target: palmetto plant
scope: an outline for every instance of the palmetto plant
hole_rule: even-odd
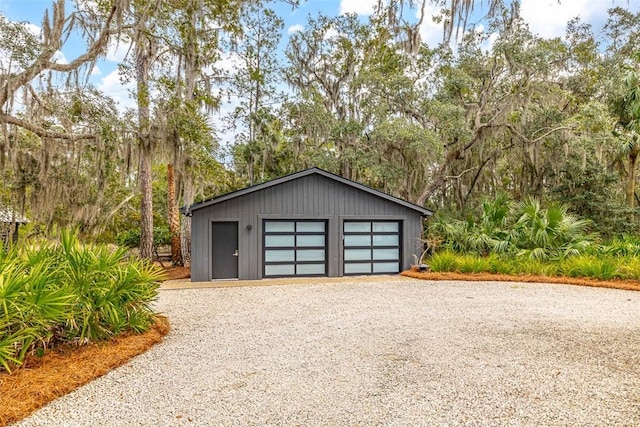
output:
[[[572,255],[577,255],[584,252],[593,242],[593,236],[587,233],[590,221],[577,218],[575,215],[569,213],[566,205],[552,205],[547,208],[542,208],[540,202],[532,196],[513,205],[511,214],[514,220],[510,238],[512,242],[518,249],[518,255],[540,260],[553,259],[562,259]]]
[[[568,212],[567,206],[561,205],[552,205],[544,209],[536,198],[529,198],[516,203],[509,201],[505,195],[498,195],[495,199],[483,201],[481,214],[476,218],[470,218],[465,221],[447,218],[441,215],[431,224],[431,231],[439,236],[442,248],[462,253],[473,253],[485,256],[492,254],[505,254],[539,260],[560,259],[582,253],[593,244],[594,235],[588,234],[589,221],[583,220]]]
[[[510,241],[510,207],[511,203],[504,194],[499,194],[493,199],[485,199],[482,204],[482,210],[478,218],[471,217],[466,220],[458,220],[439,215],[430,227],[433,232],[439,235],[443,247],[458,252],[469,252],[484,255],[491,253],[508,253],[514,250]]]
[[[149,262],[141,260],[126,260],[126,250],[122,248],[113,249],[103,246],[92,247],[80,245],[75,234],[68,232],[62,232],[58,254],[62,281],[71,288],[75,296],[73,312],[73,316],[65,329],[68,338],[83,341],[96,341],[121,333],[126,327],[138,332],[147,329],[154,314],[148,305],[156,297],[158,284],[161,275]]]
[[[141,332],[149,328],[154,316],[150,304],[156,298],[160,272],[147,262],[135,259],[127,260],[123,249],[112,250],[106,246],[85,246],[80,244],[75,233],[68,231],[62,231],[58,245],[42,243],[37,247],[14,249],[0,255],[0,367],[8,370],[14,365],[19,365],[29,352],[61,342],[82,343],[101,340],[118,334],[126,330]]]

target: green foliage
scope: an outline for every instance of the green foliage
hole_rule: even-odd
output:
[[[495,254],[510,254],[519,258],[542,259],[560,259],[582,253],[590,247],[593,242],[593,237],[587,233],[590,221],[580,219],[568,212],[568,208],[563,205],[552,205],[544,209],[538,200],[532,197],[516,203],[510,202],[504,194],[500,194],[493,200],[484,200],[481,212],[477,217],[470,216],[466,221],[453,219],[438,214],[430,227],[430,231],[434,236],[431,240],[440,240],[443,248],[462,253],[473,253],[482,255]]]
[[[571,211],[579,214],[597,224],[600,234],[604,236],[611,236],[631,232],[635,225],[626,220],[630,211],[624,202],[622,196],[618,196],[616,187],[619,179],[615,174],[603,168],[590,158],[582,158],[572,155],[560,172],[561,179],[559,184],[551,189],[551,196],[560,203],[569,206]]]
[[[140,242],[140,235],[141,233],[139,228],[133,228],[120,233],[116,238],[118,245],[128,248],[134,248],[139,246]],[[170,245],[171,241],[171,234],[168,227],[154,227],[154,246],[156,247]]]
[[[619,265],[614,259],[607,257],[597,257],[590,255],[585,255],[578,257],[570,258],[563,261],[560,266],[563,275],[571,277],[588,277],[603,280],[609,280],[615,278],[621,278],[623,275],[617,266]]]
[[[107,339],[128,330],[141,333],[150,327],[154,314],[150,305],[157,295],[161,273],[147,262],[136,259],[127,259],[125,249],[112,250],[106,246],[82,246],[74,232],[63,231],[57,244],[42,243],[35,247],[24,246],[6,253],[0,252],[0,366],[8,371],[22,362],[28,353],[39,352],[57,343],[70,343],[79,344]]]
[[[459,270],[459,261],[464,255],[453,253],[455,252],[445,250],[436,253],[429,259],[428,264],[431,270],[437,272],[454,272]]]
[[[616,257],[627,257],[631,256],[636,257],[640,257],[640,237],[635,236],[623,235],[624,236],[617,237],[608,242],[607,244],[594,248],[594,255],[604,255]]]
[[[593,237],[587,234],[589,222],[569,213],[566,205],[552,205],[545,209],[541,207],[540,202],[534,198],[530,197],[517,203],[512,207],[511,215],[515,222],[512,229],[510,240],[518,249],[517,255],[524,256],[534,259],[560,259],[582,253],[593,243]]]
[[[484,257],[476,254],[461,254],[445,250],[435,253],[427,262],[433,272],[486,273],[518,275],[531,275],[551,277],[561,276],[574,277],[582,277],[603,280],[619,279],[640,280],[640,256],[615,257],[611,256],[580,255],[560,260],[521,259],[500,255],[492,255]]]

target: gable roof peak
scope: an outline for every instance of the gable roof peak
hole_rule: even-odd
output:
[[[307,169],[289,174],[272,180],[257,184],[209,199],[203,201],[192,205],[181,208],[181,212],[189,217],[193,211],[231,199],[285,183],[297,179],[314,174],[317,174],[327,178],[366,192],[394,203],[399,204],[419,212],[424,216],[430,216],[433,212],[425,208],[393,196],[351,180],[332,173],[315,166]]]

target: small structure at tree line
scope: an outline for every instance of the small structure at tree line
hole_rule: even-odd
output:
[[[17,243],[18,237],[19,226],[28,222],[28,220],[10,208],[5,207],[0,205],[0,242],[3,247],[7,247],[10,242]]]
[[[317,168],[312,168],[182,208],[182,212],[192,217],[192,250],[191,277],[194,282],[222,279],[256,279],[272,277],[394,274],[410,267],[411,255],[422,253],[422,218],[433,213],[429,210],[347,179]]]

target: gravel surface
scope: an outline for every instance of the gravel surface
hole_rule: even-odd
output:
[[[385,281],[345,281],[341,283],[161,291],[157,307],[171,319],[172,331],[164,342],[120,368],[45,407],[18,425],[25,426],[149,426],[238,425],[308,426],[503,425],[640,425],[640,292],[560,285],[483,282],[434,282],[392,277]]]

